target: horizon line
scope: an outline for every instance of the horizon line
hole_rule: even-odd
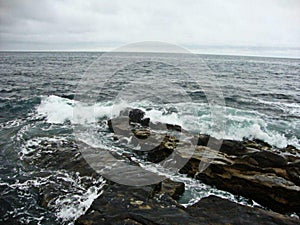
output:
[[[154,52],[148,51],[122,51],[116,52],[118,51],[102,50],[0,50],[0,53],[105,53],[109,52],[122,53],[151,53],[172,54],[189,54],[204,55],[225,56],[230,56],[251,57],[255,57],[259,58],[260,57],[267,58],[271,58],[292,59],[300,59],[300,55],[298,56],[285,56],[266,54],[257,54],[237,53],[229,53],[223,52],[225,53],[221,53],[211,52],[213,53],[206,52],[200,53],[202,52],[186,52],[188,53],[183,52],[179,52],[153,51]]]

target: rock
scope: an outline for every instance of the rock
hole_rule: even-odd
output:
[[[232,140],[223,140],[220,150],[222,152],[231,155],[242,155],[242,154],[246,153],[246,148],[241,142]]]
[[[129,112],[129,121],[132,123],[138,123],[142,125],[143,126],[144,126],[148,127],[150,122],[150,118],[144,118],[145,114],[145,112],[139,109],[131,109]]]
[[[166,126],[168,130],[172,130],[176,131],[181,132],[182,130],[181,126],[172,124],[166,124]]]
[[[145,114],[145,112],[139,109],[132,109],[133,110],[130,110],[129,115],[129,119],[132,123],[133,122],[139,123],[141,121]]]
[[[272,146],[265,142],[261,140],[257,139],[252,139],[254,140],[244,140],[243,143],[244,146],[247,147],[253,148],[261,150],[267,150],[271,149]]]
[[[234,155],[240,155],[246,152],[246,148],[241,142],[232,140],[219,140],[215,138],[205,134],[200,134],[199,136],[197,145],[203,146],[207,146],[209,143],[210,141],[211,146],[216,146],[220,148],[218,149],[214,149],[224,153]]]
[[[188,160],[184,167],[180,169],[180,173],[186,174],[223,190],[252,199],[262,205],[278,212],[285,213],[295,212],[300,213],[300,189],[299,185],[300,181],[300,165],[299,150],[292,146],[281,149],[276,148],[263,141],[257,139],[240,141],[230,140],[220,140],[205,134],[199,135],[195,152],[191,158],[183,151],[178,152],[176,148],[184,146],[185,144],[176,139],[174,132],[186,132],[179,126],[168,124],[157,123],[155,124],[151,123],[148,129],[134,125],[134,132],[137,137],[142,138],[144,142],[140,145],[142,149],[147,148],[147,152],[143,151],[136,153],[144,159],[154,163],[158,163],[166,159],[172,154],[172,160]],[[140,110],[132,110],[131,116],[134,121],[141,121],[145,114]],[[167,129],[168,134],[159,132],[161,130],[166,131]],[[121,131],[126,128],[122,128],[116,127]]]
[[[226,153],[221,151],[217,152],[206,147],[200,146],[195,151],[194,155],[180,171],[180,172],[196,178],[208,184],[213,185],[220,189],[252,199],[264,206],[276,211],[284,213],[289,212],[300,212],[300,196],[299,194],[300,188],[297,184],[297,177],[299,173],[297,163],[288,163],[284,157],[265,150],[255,151],[242,148],[236,148],[239,154],[226,150]],[[199,166],[201,161],[210,163],[208,167],[199,174]],[[227,142],[226,146],[239,146],[231,142]],[[211,159],[207,159],[207,155],[211,157]]]
[[[111,182],[109,182],[102,195],[95,200],[88,211],[76,221],[76,225],[91,224],[125,224],[125,221],[130,221],[134,223],[151,224],[169,221],[170,224],[178,224],[178,220],[183,221],[186,213],[183,211],[183,207],[178,204],[167,195],[163,195],[163,199],[155,195],[157,189],[157,185],[153,185],[141,187],[134,187],[121,185]],[[167,218],[160,217],[165,214]]]
[[[205,134],[200,134],[199,136],[197,145],[203,146],[207,146],[210,136]]]
[[[107,122],[108,127],[110,132],[114,132],[113,126],[112,119],[109,119]]]
[[[287,174],[291,181],[292,181],[299,186],[300,186],[300,159],[297,160],[288,164],[286,171],[287,171]]]
[[[123,117],[119,117],[108,120],[107,124],[110,131],[118,135],[122,135],[126,137],[128,137],[131,133],[131,128],[132,128],[128,123],[128,117],[121,116]]]
[[[139,130],[134,130],[133,132],[136,137],[140,139],[145,139],[149,137],[150,135],[151,134],[149,129],[137,129]]]
[[[210,165],[204,172],[197,175],[197,179],[201,180],[208,184],[214,185],[218,188],[223,190],[228,191],[234,194],[243,196],[254,200],[260,204],[269,208],[275,211],[283,213],[290,212],[300,212],[299,201],[300,201],[299,192],[300,191],[299,187],[288,181],[283,178],[279,177],[274,174],[262,174],[258,172],[253,172],[243,173],[238,170],[232,169],[218,165]]]
[[[250,157],[255,160],[258,164],[257,166],[259,166],[262,168],[274,167],[279,168],[283,167],[287,165],[287,161],[286,160],[283,156],[273,153],[270,151],[260,151],[258,152],[257,152],[249,154],[249,158]]]
[[[165,193],[172,197],[173,199],[177,200],[181,197],[185,190],[185,186],[184,183],[180,182],[176,182],[169,179],[163,180],[160,184],[159,192],[161,193]]]
[[[257,224],[273,225],[278,224],[290,224],[290,225],[299,223],[299,220],[290,218],[277,213],[272,212],[256,208],[245,206],[243,206],[222,198],[214,196],[211,196],[204,198],[197,203],[190,207],[188,207],[186,211],[188,212],[190,216],[194,216],[206,219],[206,224],[250,224],[248,225]],[[200,219],[198,224],[201,224]]]
[[[67,140],[59,143],[55,142],[41,141],[32,154],[37,154],[33,157],[28,154],[24,159],[25,162],[29,163],[44,169],[65,170],[72,172],[78,172],[82,176],[97,176],[95,172],[87,163],[81,154],[79,150],[78,144],[85,144],[81,142],[76,142],[72,140]]]
[[[150,151],[147,152],[147,160],[154,163],[160,162],[168,157],[172,154],[175,149],[177,145],[178,140],[173,136],[166,135],[162,141],[159,146],[156,147]]]
[[[132,224],[163,225],[170,224],[178,225],[187,224],[191,225],[212,224],[255,224],[259,221],[260,224],[281,225],[291,225],[298,224],[299,221],[279,214],[260,209],[240,205],[218,197],[210,196],[201,200],[193,206],[186,208],[179,205],[166,194],[155,194],[155,185],[140,187],[131,187],[110,183],[105,189],[102,195],[97,198],[85,214],[78,218],[75,224],[78,225],[122,224]]]

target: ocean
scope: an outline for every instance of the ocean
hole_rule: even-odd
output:
[[[0,74],[1,78],[0,89],[0,189],[1,193],[0,206],[0,221],[4,222],[12,218],[23,224],[54,224],[62,222],[71,224],[88,209],[93,200],[100,195],[105,179],[85,176],[58,168],[46,168],[38,162],[45,152],[49,155],[63,144],[74,140],[74,130],[79,126],[90,126],[92,135],[80,136],[81,140],[90,145],[120,152],[125,151],[122,147],[113,144],[107,135],[107,127],[97,122],[116,116],[127,107],[143,109],[151,121],[176,124],[193,133],[202,133],[225,139],[241,140],[245,138],[262,140],[275,147],[281,148],[291,144],[300,149],[300,59],[257,57],[213,55],[198,55],[201,65],[189,60],[188,56],[157,53],[142,53],[153,61],[140,61],[121,68],[111,76],[103,77],[91,82],[95,87],[82,90],[82,82],[92,70],[94,75],[110,64],[115,64],[119,60],[113,57],[101,64],[102,53],[92,52],[0,52]],[[224,197],[243,204],[252,204],[243,199],[180,175],[172,178],[186,183],[186,191],[180,204],[189,205],[210,194]],[[211,83],[210,74],[215,77],[215,82],[222,94],[224,105],[217,106],[223,109],[225,121],[222,134],[212,128],[211,103],[205,92]],[[181,58],[184,62],[184,69],[204,65],[210,72],[205,72],[194,80],[189,78],[180,68],[175,68],[160,61],[162,57]],[[39,203],[41,187],[50,185],[55,190],[63,190],[62,194],[54,199],[45,208]],[[93,105],[84,103],[87,90],[93,101]],[[79,108],[85,114],[75,118],[74,110]],[[43,148],[45,142],[54,148]],[[135,57],[133,53],[125,53]]]

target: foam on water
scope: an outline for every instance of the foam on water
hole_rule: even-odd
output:
[[[272,128],[273,124],[272,119],[263,114],[253,111],[248,111],[230,107],[226,107],[226,127],[224,127],[225,133],[221,135],[212,129],[212,123],[209,109],[207,104],[203,103],[178,103],[174,105],[156,105],[150,102],[135,102],[129,103],[122,101],[117,103],[109,102],[100,102],[93,105],[86,105],[80,102],[52,95],[45,97],[37,108],[38,116],[45,117],[48,123],[63,123],[69,121],[74,124],[79,124],[94,123],[102,118],[116,117],[123,110],[128,107],[135,108],[139,108],[145,111],[147,117],[150,117],[151,121],[156,122],[168,123],[181,125],[185,129],[197,133],[204,133],[209,134],[218,138],[240,140],[244,138],[257,138],[265,141],[272,145],[279,147],[284,147],[289,144],[293,145],[299,148],[300,144],[297,135],[288,138],[284,132]],[[167,110],[174,106],[177,110],[176,112]],[[298,127],[299,123],[295,122],[290,128]],[[295,109],[299,106],[296,104]],[[75,108],[76,113],[73,112]]]
[[[84,186],[84,181],[81,177],[72,176],[67,173],[60,171],[52,171],[50,175],[43,177],[35,176],[23,182],[16,181],[15,183],[0,182],[0,186],[5,187],[5,193],[1,193],[7,195],[11,193],[16,193],[20,199],[34,199],[35,197],[30,190],[34,188],[42,188],[46,185],[52,183],[52,185],[58,183],[58,178],[64,178],[64,181],[69,185],[65,187],[70,192],[57,197],[54,202],[49,202],[48,206],[55,214],[58,220],[70,225],[80,216],[85,213],[92,203],[102,192],[100,191],[102,188],[104,183],[102,179],[94,181],[94,185],[86,189]],[[15,216],[19,215],[21,219],[20,220],[25,223],[43,224],[44,219],[49,216],[42,211],[38,212],[39,216],[33,216],[32,211],[36,206],[27,205],[27,210],[24,202],[22,207],[15,206],[13,211],[7,211],[5,217],[13,213]],[[27,215],[32,215],[31,218]]]
[[[96,185],[89,188],[83,192],[77,194],[71,193],[67,195],[63,196],[60,196],[55,202],[55,206],[56,214],[59,219],[64,222],[74,221],[86,212],[96,198],[98,198],[102,193],[103,192],[99,190],[101,190],[104,184],[103,180],[100,181],[102,181],[101,185]]]
[[[299,118],[300,114],[300,104],[295,102],[295,103],[278,102],[262,100],[263,99],[256,98],[257,101],[266,105],[270,105],[279,109],[283,110],[285,112],[291,114],[289,115],[298,116]]]
[[[32,172],[32,175],[26,175],[34,178],[21,182],[17,182],[12,184],[0,182],[0,186],[4,185],[9,187],[9,189],[18,190],[21,196],[33,188],[43,189],[49,185],[56,188],[58,195],[51,200],[50,200],[47,206],[51,211],[53,211],[58,221],[67,224],[72,225],[76,219],[86,212],[94,200],[102,194],[102,189],[105,182],[102,177],[97,178],[82,176],[78,173],[68,172],[63,170],[47,169],[40,169],[39,173]],[[39,148],[42,142],[46,141],[50,145],[56,143],[61,143],[67,141],[66,137],[59,136],[57,137],[38,137],[25,141],[21,148],[21,159],[25,159],[25,157],[29,157],[29,159],[38,159],[43,154],[52,154],[55,150],[46,150],[43,148]],[[28,223],[39,220],[35,217],[27,221]],[[34,196],[26,196],[29,198],[34,198]],[[43,174],[50,174],[44,177]]]

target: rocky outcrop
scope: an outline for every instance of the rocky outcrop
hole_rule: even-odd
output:
[[[192,157],[183,151],[177,152],[176,148],[181,145],[182,148],[182,141],[178,140],[171,132],[185,132],[180,126],[167,124],[167,125],[150,123],[150,127],[145,128],[140,122],[143,119],[144,115],[139,109],[133,113],[135,123],[138,123],[141,127],[135,125],[130,122],[127,125],[127,135],[131,132],[138,138],[142,138],[146,140],[140,147],[146,147],[151,150],[143,152],[138,152],[137,155],[143,155],[149,161],[156,163],[165,159],[175,152],[176,160],[189,159],[185,166],[181,168],[180,172],[200,180],[208,184],[213,185],[220,189],[228,191],[236,195],[240,195],[253,200],[266,207],[276,211],[284,213],[289,212],[295,212],[300,213],[300,165],[299,150],[291,146],[281,149],[276,148],[260,140],[246,140],[242,141],[226,140],[221,141],[204,134],[200,134]],[[121,123],[116,122],[114,128],[118,130],[119,139],[125,131]],[[203,170],[199,171],[199,166],[201,162],[210,165]],[[169,132],[162,134],[156,131],[163,127]],[[222,143],[217,150],[212,146],[218,146],[218,143]]]
[[[168,158],[174,152],[173,160],[189,159],[180,172],[223,190],[254,200],[267,209],[244,206],[219,197],[211,196],[201,199],[198,203],[185,208],[177,202],[185,192],[185,184],[168,179],[157,184],[141,187],[134,187],[117,184],[107,180],[101,194],[92,204],[86,213],[76,220],[76,225],[115,224],[252,224],[299,224],[299,219],[292,218],[278,213],[294,212],[299,213],[300,193],[299,185],[300,181],[300,160],[298,156],[299,150],[291,146],[281,149],[275,148],[260,140],[248,140],[240,141],[224,140],[219,150],[207,147],[220,142],[216,139],[204,134],[195,137],[195,151],[190,159],[188,151],[178,151],[178,148],[185,149],[186,143],[175,134],[187,132],[177,125],[167,124],[142,124],[141,121],[145,119],[141,111],[137,111],[130,120],[124,115],[108,122],[109,129],[115,133],[114,140],[120,141],[133,135],[139,140],[142,148],[147,148],[147,151],[138,151],[132,148],[132,153],[116,156],[136,166],[140,165],[132,160],[132,156],[156,163]],[[74,173],[78,172],[82,176],[98,178],[99,176],[86,162],[78,150],[79,143],[68,141],[57,144],[44,141],[38,145],[37,150],[39,157],[31,157],[27,155],[29,160],[25,161],[41,168],[66,170]],[[63,189],[58,186],[55,180],[41,187],[39,191],[39,205],[46,208],[59,196],[63,195]],[[208,167],[199,171],[200,162],[208,163]],[[68,186],[63,180],[59,185]],[[92,181],[87,180],[86,185],[89,186]],[[277,211],[272,213],[268,208]],[[162,133],[160,129],[165,129]],[[132,144],[136,140],[132,139]],[[56,187],[51,185],[56,183]]]
[[[197,146],[193,156],[181,170],[182,173],[185,173],[208,184],[213,185],[220,189],[228,191],[234,194],[243,196],[254,200],[260,204],[273,210],[280,212],[300,212],[300,187],[298,186],[299,178],[299,166],[298,161],[290,161],[282,155],[273,152],[271,147],[265,149],[254,148],[253,143],[251,148],[247,147],[248,141],[240,142],[227,140],[222,143],[219,153],[205,146]],[[209,161],[210,165],[204,170],[200,174],[198,170],[201,161]],[[210,159],[206,156],[212,156]]]
[[[282,225],[286,224],[289,225],[298,224],[299,221],[276,213],[240,205],[218,197],[210,196],[201,200],[191,207],[185,208],[180,205],[170,197],[170,189],[164,193],[162,189],[158,190],[156,185],[141,187],[129,187],[111,183],[105,189],[102,195],[94,201],[92,205],[88,211],[76,221],[76,225],[128,224],[133,225],[166,225],[170,224],[175,225],[190,224],[188,225],[215,224],[247,224],[252,225],[258,223],[272,225],[278,224]]]
[[[191,207],[185,208],[176,202],[184,192],[184,184],[167,179],[155,185],[140,187],[133,187],[117,184],[107,180],[102,193],[93,203],[85,214],[78,218],[75,224],[80,225],[121,224],[195,224],[251,224],[256,224],[258,220],[262,224],[298,224],[299,220],[295,219],[276,213],[260,209],[240,205],[221,198],[211,196],[203,199]],[[60,169],[77,172],[84,176],[99,176],[89,166],[82,157],[78,151],[78,145],[71,141],[68,141],[58,144],[45,141],[39,144],[41,156],[34,161],[29,162],[44,168]],[[69,184],[61,184],[54,180],[39,189],[39,205],[48,209],[50,203],[63,193],[56,185],[64,185],[65,189]],[[124,157],[130,157],[125,154]],[[89,181],[87,180],[87,187]]]

